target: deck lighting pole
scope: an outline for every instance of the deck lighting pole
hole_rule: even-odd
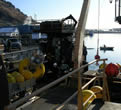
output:
[[[82,61],[83,44],[85,29],[85,27],[87,19],[88,13],[90,2],[92,0],[83,0],[83,3],[81,12],[77,28],[75,35],[75,41],[74,56],[73,55],[74,64],[75,68],[79,68]],[[77,98],[78,104],[78,110],[83,110],[83,102],[82,91],[81,86],[82,88],[82,83],[81,79],[82,81],[81,76],[79,71],[78,74],[78,100]]]

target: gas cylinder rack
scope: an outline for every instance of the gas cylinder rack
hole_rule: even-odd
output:
[[[39,53],[40,59],[42,64],[44,60],[44,58],[42,52],[40,51],[38,47],[33,48],[24,50],[11,52],[7,53],[2,53],[3,60],[6,70],[7,74],[16,71],[18,72],[19,65],[20,61],[21,61],[26,58],[30,59],[31,61],[31,59],[33,55],[33,54],[38,53]],[[32,90],[35,85],[36,85],[36,81],[35,78],[33,78],[29,80],[25,80],[24,82],[20,82],[8,83],[9,87],[9,98],[12,102],[15,98],[16,99],[15,97],[19,98],[23,96],[28,93],[28,91]]]

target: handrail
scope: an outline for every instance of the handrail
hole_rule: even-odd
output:
[[[91,83],[95,80],[96,80],[96,77],[93,78],[83,86],[82,85],[82,90],[83,90]]]
[[[89,65],[90,65],[96,62],[98,60],[95,60],[88,63],[89,64],[84,65],[79,68],[76,69],[71,72],[70,72],[67,74],[58,79],[43,87],[37,90],[30,95],[22,98],[22,99],[19,100],[9,105],[8,108],[9,109],[15,108],[21,104],[25,102],[29,99],[36,95],[37,95],[46,90],[50,88],[60,82],[67,78],[73,74],[88,66]]]
[[[77,95],[78,91],[74,92],[76,93],[72,93],[74,94],[71,96],[59,106],[56,110],[61,110],[64,106],[66,104],[71,100]],[[91,83],[95,80],[96,80],[96,77],[93,78],[89,81],[83,86],[82,85],[82,90],[83,90]]]
[[[15,54],[25,52],[38,49],[38,47],[36,47],[32,48],[23,50],[17,51],[6,53],[5,53],[0,54],[4,56],[7,55]]]
[[[74,93],[66,100],[58,107],[57,106],[56,110],[61,110],[64,106],[66,104],[71,100],[77,95],[78,91],[77,91]],[[97,76],[93,78],[89,81],[83,86],[82,87],[81,91],[82,90],[83,90],[91,83],[98,78],[103,78],[99,76]],[[104,61],[109,60],[107,58],[105,59],[97,59],[97,61]]]
[[[83,104],[84,107],[88,102],[95,94],[92,94]]]

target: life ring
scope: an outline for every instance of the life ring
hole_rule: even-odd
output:
[[[91,99],[84,105],[83,109],[86,110],[89,104],[91,104],[96,97],[95,93],[93,91],[89,90],[84,90],[82,91],[83,99],[83,103],[85,103],[91,95],[93,95]]]
[[[103,88],[99,86],[93,86],[93,88],[92,86],[90,90],[94,92],[96,94],[96,98],[100,99],[101,98],[103,97],[102,91],[103,93]]]
[[[44,64],[39,64],[38,66],[37,64],[34,74],[33,72],[33,77],[37,79],[38,78],[43,77],[45,72],[45,68]]]
[[[22,73],[24,71],[22,70],[28,69],[29,65],[30,65],[30,61],[29,58],[24,58],[26,59],[21,60],[19,64],[19,72]]]

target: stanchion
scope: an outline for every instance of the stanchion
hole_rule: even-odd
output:
[[[106,101],[110,101],[109,88],[108,89],[107,77],[105,73],[105,60],[103,60],[104,67],[103,76],[103,100]]]

